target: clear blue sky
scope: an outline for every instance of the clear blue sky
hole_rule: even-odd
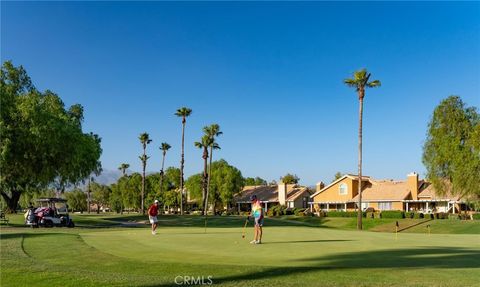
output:
[[[355,173],[357,166],[358,101],[354,90],[344,86],[342,80],[358,68],[367,67],[384,86],[367,92],[364,119],[364,174],[379,178],[403,179],[409,171],[424,173],[421,156],[428,121],[435,106],[444,98],[453,94],[460,95],[467,104],[480,107],[480,3],[416,2],[397,3],[261,2],[234,3],[230,2],[140,2],[56,2],[26,3],[1,1],[1,61],[8,60],[25,67],[39,89],[50,89],[58,93],[67,105],[81,103],[85,108],[84,130],[98,133],[102,138],[103,154],[101,160],[105,169],[116,169],[121,162],[131,163],[132,170],[140,171],[138,135],[146,130],[154,140],[148,148],[150,171],[159,171],[161,156],[158,145],[164,140],[174,146],[167,155],[166,165],[179,165],[181,121],[173,115],[177,107],[188,106],[194,110],[186,129],[186,176],[202,170],[201,152],[192,145],[201,135],[201,127],[217,122],[225,133],[218,140],[223,149],[213,156],[223,158],[240,169],[244,176],[260,176],[271,181],[288,172],[297,174],[303,184],[311,185],[320,180],[329,182],[336,171]]]

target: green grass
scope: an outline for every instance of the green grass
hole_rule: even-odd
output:
[[[209,227],[205,234],[203,218],[196,216],[161,216],[159,234],[152,237],[147,226],[126,227],[121,223],[144,220],[144,216],[134,215],[116,216],[76,215],[74,219],[80,227],[72,229],[62,228],[34,229],[19,227],[23,219],[17,216],[10,217],[15,227],[1,227],[1,286],[175,286],[174,281],[176,275],[201,276],[213,276],[213,285],[228,286],[461,286],[476,286],[480,275],[480,238],[479,234],[480,222],[464,222],[453,220],[443,220],[431,221],[432,234],[428,235],[420,228],[419,233],[414,233],[416,227],[397,235],[385,232],[360,232],[353,230],[351,218],[329,218],[289,217],[265,220],[264,244],[255,246],[248,243],[252,233],[250,224],[246,239],[241,239],[244,217],[209,217]],[[373,231],[396,221],[384,220],[365,220],[365,225]],[[434,234],[434,230],[440,233],[475,233],[471,234]]]

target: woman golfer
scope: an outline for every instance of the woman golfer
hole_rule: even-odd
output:
[[[260,201],[258,200],[256,195],[251,195],[250,200],[252,204],[252,209],[251,216],[253,216],[255,224],[254,227],[254,239],[249,243],[254,244],[261,244],[262,234],[262,228],[263,224],[264,212]]]
[[[158,213],[158,209],[159,201],[155,199],[154,204],[151,205],[148,210],[149,220],[152,226],[152,235],[156,235],[156,230],[158,223],[157,217]]]

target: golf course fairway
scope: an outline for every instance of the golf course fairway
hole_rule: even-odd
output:
[[[162,217],[158,235],[152,235],[147,225],[125,227],[117,223],[124,219],[120,217],[85,217],[78,216],[79,228],[69,229],[55,228],[34,230],[22,227],[1,227],[1,286],[190,286],[194,277],[197,283],[220,286],[478,286],[480,275],[480,236],[476,234],[449,234],[399,233],[397,237],[392,233],[346,230],[323,227],[315,227],[279,220],[268,219],[264,232],[263,245],[249,245],[252,235],[252,227],[248,228],[246,238],[242,239],[242,218],[212,218],[210,227],[205,231],[200,217]],[[464,223],[451,222],[457,226]],[[478,228],[476,222],[471,228]]]

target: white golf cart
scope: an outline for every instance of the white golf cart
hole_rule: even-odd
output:
[[[70,228],[75,227],[73,221],[70,217],[68,211],[68,206],[65,199],[57,198],[42,198],[37,200],[39,207],[36,208],[34,207],[29,208],[25,214],[25,224],[29,225],[33,228],[42,226],[45,227],[68,227]]]

